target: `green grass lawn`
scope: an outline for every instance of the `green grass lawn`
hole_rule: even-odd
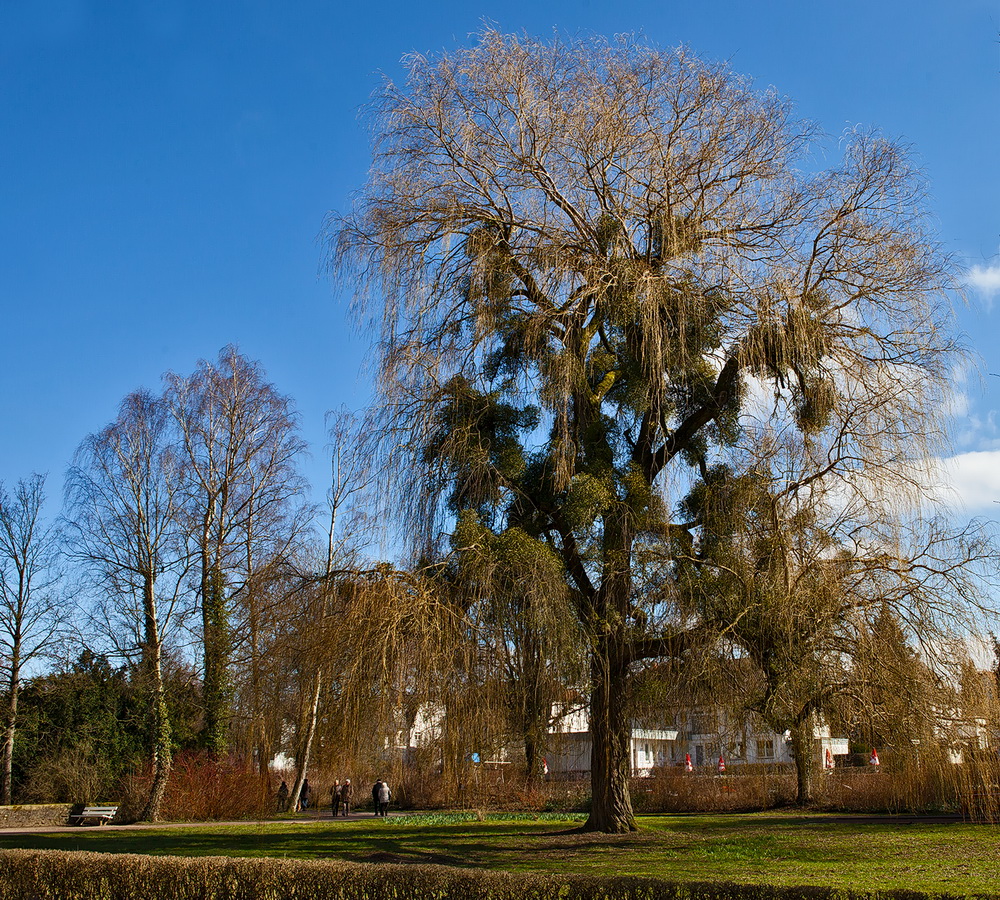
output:
[[[490,818],[480,822],[471,817],[437,815],[301,824],[287,822],[227,827],[215,826],[129,830],[87,828],[65,833],[0,836],[0,848],[42,848],[149,854],[267,856],[313,859],[337,858],[365,862],[417,862],[529,872],[650,875],[672,880],[720,880],[787,885],[815,884],[869,890],[892,887],[956,893],[1000,893],[1000,834],[994,827],[959,823],[844,822],[828,816],[772,812],[740,815],[643,816],[640,831],[624,837],[574,833],[580,819],[566,816]]]

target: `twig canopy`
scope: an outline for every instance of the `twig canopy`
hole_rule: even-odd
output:
[[[501,534],[514,527],[555,554],[590,650],[594,804],[589,827],[618,832],[633,827],[626,783],[628,729],[623,697],[630,667],[642,660],[683,652],[690,625],[671,579],[672,559],[700,542],[706,521],[677,502],[712,473],[768,464],[776,447],[795,442],[803,464],[782,490],[807,493],[831,482],[874,517],[924,492],[923,464],[945,432],[939,420],[957,347],[950,334],[951,265],[927,225],[923,184],[903,148],[871,130],[845,134],[835,166],[820,170],[811,154],[822,136],[814,125],[796,118],[788,100],[684,49],[663,51],[631,38],[540,41],[486,29],[473,47],[433,57],[410,56],[406,84],[384,83],[369,108],[374,137],[372,174],[349,215],[330,217],[329,230],[335,271],[357,288],[357,311],[378,329],[380,384],[400,480],[398,500],[424,553],[456,514]]]

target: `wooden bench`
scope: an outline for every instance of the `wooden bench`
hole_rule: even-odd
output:
[[[86,821],[91,821],[96,820],[98,825],[102,825],[114,818],[118,810],[118,805],[109,805],[105,806],[90,806],[86,807],[79,813],[69,815],[69,823],[72,825],[82,825]]]

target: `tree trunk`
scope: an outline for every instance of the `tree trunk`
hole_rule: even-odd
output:
[[[8,700],[4,718],[4,739],[2,755],[2,771],[0,771],[0,804],[10,805],[12,801],[12,765],[17,715],[18,699],[20,684],[19,668],[19,649],[11,663],[10,675],[8,681]]]
[[[524,750],[526,779],[530,782],[536,781],[538,774],[538,763],[537,746],[533,736],[530,732],[524,735]]]
[[[152,752],[153,781],[147,803],[140,816],[141,821],[155,822],[159,820],[160,810],[164,798],[172,767],[171,729],[161,675],[154,689]]]
[[[218,565],[213,562],[202,577],[202,597],[204,660],[203,698],[205,713],[205,722],[202,738],[205,748],[216,754],[223,754],[227,748],[229,716],[228,711],[229,684],[228,679],[228,662],[230,641],[225,596],[224,577]]]
[[[253,765],[260,776],[265,779],[269,778],[269,769],[270,755],[267,750],[267,744],[265,736],[264,714],[263,679],[261,663],[260,637],[261,633],[260,614],[256,597],[250,595],[249,600],[249,611],[248,623],[250,639],[250,699],[251,715],[249,744],[251,749]]]
[[[813,799],[816,766],[812,716],[807,716],[804,721],[796,723],[791,730],[792,751],[796,767],[797,781],[797,803],[801,806],[805,806],[811,803]]]
[[[144,593],[144,606],[145,627],[142,668],[151,699],[149,748],[153,773],[153,781],[148,799],[140,815],[140,821],[157,822],[172,767],[171,729],[162,672],[162,645],[155,605],[154,585],[151,577],[147,582]]]
[[[613,649],[611,637],[600,637],[593,652],[590,727],[592,743],[591,768],[592,806],[584,830],[608,833],[625,833],[637,830],[628,787],[630,771],[629,745],[630,729],[625,707],[627,668]]]
[[[305,733],[300,744],[300,748],[296,756],[297,772],[289,798],[290,809],[297,809],[299,799],[303,782],[307,776],[308,765],[317,725],[319,704],[322,685],[322,672],[318,670],[316,676],[309,712],[307,718]]]
[[[545,736],[551,712],[551,702],[540,685],[544,663],[538,653],[537,658],[521,667],[524,676],[520,684],[510,684],[508,690],[517,697],[518,707],[515,712],[517,716],[523,747],[526,779],[530,782],[536,781],[541,775],[541,756],[545,746]]]

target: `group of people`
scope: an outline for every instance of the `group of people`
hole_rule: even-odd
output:
[[[331,788],[331,810],[334,817],[340,815],[349,816],[353,791],[350,779],[346,779],[343,784],[336,780]],[[389,803],[391,799],[391,791],[387,782],[380,778],[372,787],[372,797],[374,814],[380,816],[387,816]]]
[[[330,788],[332,817],[349,816],[352,802],[353,790],[350,778],[341,783],[338,779]],[[392,796],[388,783],[380,778],[372,787],[372,797],[374,814],[378,816],[387,816],[389,803]],[[304,779],[297,802],[296,811],[308,810],[311,800],[311,789],[308,779]],[[278,812],[285,812],[289,805],[290,793],[286,782],[282,780],[277,793]]]
[[[331,806],[333,818],[341,814],[345,817],[349,815],[353,791],[350,779],[346,779],[343,784],[337,779],[331,788]]]
[[[387,816],[389,803],[391,799],[391,791],[387,782],[380,778],[372,787],[372,796],[375,815],[384,817]]]
[[[307,777],[302,783],[296,805],[296,812],[308,809],[311,801],[311,787]],[[278,812],[286,812],[289,806],[290,792],[285,780],[282,780],[279,788],[277,792],[277,802]]]

